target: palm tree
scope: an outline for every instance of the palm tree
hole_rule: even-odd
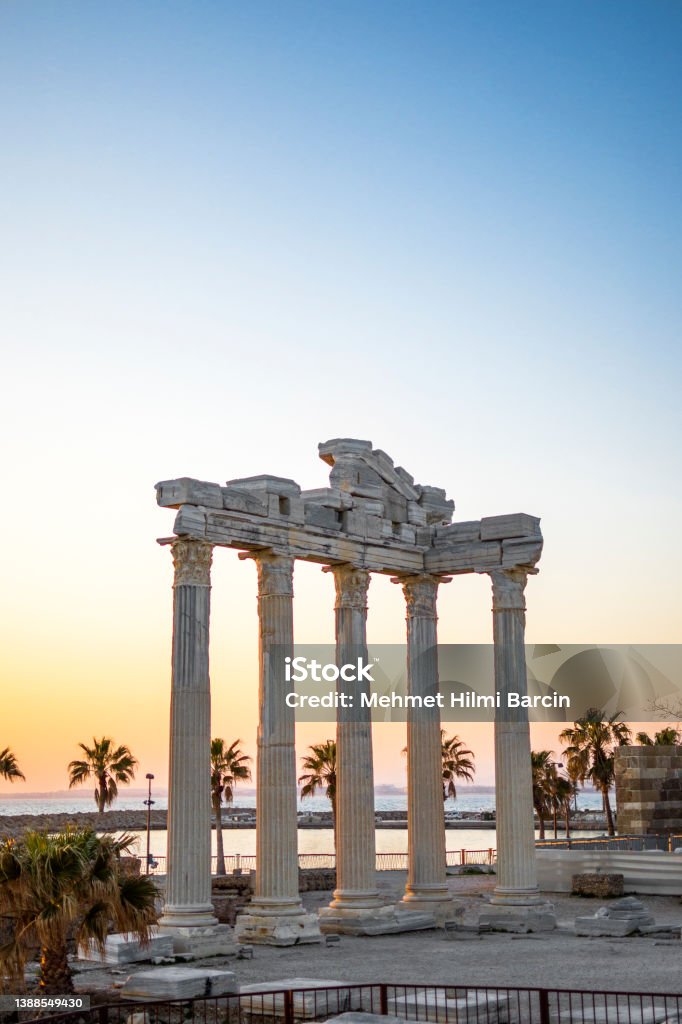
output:
[[[210,752],[211,758],[211,800],[216,826],[217,875],[226,875],[222,827],[222,801],[229,805],[234,797],[234,787],[237,782],[251,779],[251,770],[247,763],[251,760],[250,756],[243,753],[238,746],[242,741],[238,738],[226,749],[223,738],[214,738],[211,742]]]
[[[0,915],[9,926],[10,938],[0,949],[0,986],[16,991],[23,989],[25,963],[36,950],[40,950],[40,992],[46,994],[63,994],[73,992],[71,972],[67,957],[67,942],[73,934],[78,948],[84,951],[91,941],[102,953],[111,924],[119,931],[132,934],[143,944],[149,941],[150,929],[157,919],[155,904],[158,893],[149,877],[119,873],[120,854],[130,849],[134,837],[97,836],[91,829],[67,829],[60,833],[28,832],[19,840],[5,839],[0,845]]]
[[[545,819],[551,807],[553,784],[553,777],[556,773],[553,759],[554,755],[552,751],[544,750],[542,751],[531,751],[532,785],[532,792],[533,806],[538,818],[539,824],[540,840],[545,840]]]
[[[16,758],[10,748],[6,746],[0,753],[0,776],[6,780],[12,782],[18,779],[26,780],[23,772],[19,769]]]
[[[463,743],[456,734],[447,739],[445,730],[441,730],[442,781],[443,785],[443,801],[451,797],[455,800],[457,793],[454,779],[463,779],[470,782],[474,779],[475,769],[473,752],[465,747]]]
[[[656,732],[653,738],[646,732],[638,732],[636,735],[636,740],[638,744],[647,746],[664,745],[676,746],[681,744],[682,737],[678,729],[671,727],[665,727],[657,732]]]
[[[609,792],[615,779],[614,760],[614,747],[630,744],[631,732],[625,723],[618,721],[622,713],[618,712],[607,719],[601,709],[591,708],[572,727],[564,730],[560,735],[560,739],[568,744],[564,752],[570,767],[576,778],[583,782],[588,779],[602,794],[607,823],[608,835],[615,835],[615,827],[609,797]]]
[[[562,765],[555,761],[553,751],[531,751],[533,805],[539,821],[540,840],[545,840],[545,819],[551,812],[553,823],[554,839],[558,834],[558,814],[562,812],[565,818],[567,838],[570,831],[569,819],[570,803],[574,793],[574,785],[570,778],[560,774],[556,769]]]
[[[554,838],[557,839],[557,815],[560,811],[564,814],[566,838],[570,839],[570,819],[571,801],[573,797],[575,788],[574,784],[570,778],[557,774],[555,776],[551,801],[553,816]]]
[[[71,761],[68,766],[70,778],[69,789],[83,783],[90,778],[94,778],[97,784],[94,793],[99,812],[103,813],[106,807],[112,805],[118,794],[118,783],[129,784],[134,778],[135,769],[138,763],[127,746],[123,745],[114,748],[112,740],[106,736],[99,740],[93,737],[93,744],[91,748],[82,743],[78,744],[85,755],[85,759]]]
[[[299,777],[298,782],[302,787],[300,792],[302,798],[313,797],[318,789],[324,789],[325,793],[331,804],[332,810],[332,821],[334,833],[334,845],[336,850],[336,803],[337,769],[336,757],[337,749],[335,740],[329,739],[323,743],[310,745],[308,749],[312,752],[302,758],[302,768],[307,772]]]

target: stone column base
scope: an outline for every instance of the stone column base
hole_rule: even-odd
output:
[[[221,924],[205,927],[177,927],[160,924],[159,929],[159,934],[171,936],[173,943],[173,953],[178,954],[183,954],[198,958],[222,955],[236,955],[237,949],[232,930],[228,925]]]
[[[455,922],[461,919],[464,913],[464,906],[462,902],[449,897],[439,899],[427,898],[421,898],[417,896],[405,896],[397,905],[399,911],[424,913],[434,915],[438,926],[443,927],[445,923]]]
[[[552,903],[544,903],[537,906],[492,906],[479,914],[479,930],[486,930],[517,933],[545,932],[555,930],[557,923]]]
[[[356,891],[345,889],[338,889],[334,891],[332,900],[329,905],[329,909],[340,911],[360,911],[367,915],[386,906],[378,891]]]
[[[235,939],[241,943],[281,946],[321,943],[322,937],[316,916],[305,912],[285,915],[258,913],[258,908],[254,907],[253,911],[240,914],[235,921]]]
[[[196,904],[177,906],[166,904],[163,909],[159,925],[165,928],[206,928],[218,925],[218,920],[215,915],[213,904]]]
[[[371,936],[419,930],[434,929],[438,927],[435,913],[413,910],[403,910],[399,904],[379,907],[375,909],[361,908],[349,910],[330,906],[319,911],[319,925],[322,933]]]
[[[490,903],[496,906],[505,907],[524,907],[543,906],[546,902],[544,898],[537,887],[525,889],[519,888],[511,888],[507,889],[500,886],[496,886],[490,899]]]

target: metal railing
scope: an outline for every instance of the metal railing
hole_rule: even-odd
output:
[[[666,834],[608,836],[600,837],[536,840],[536,847],[542,849],[553,848],[564,849],[587,850],[597,847],[613,850],[626,850],[643,851],[660,850],[666,852],[671,852],[677,847],[682,846],[682,836]]]
[[[494,865],[496,861],[496,850],[492,848],[478,850],[455,850],[446,852],[446,863],[448,867],[464,865]],[[376,871],[408,870],[408,852],[386,852],[376,854]],[[336,855],[331,853],[298,854],[299,867],[305,869],[334,869],[336,865]],[[230,874],[237,870],[247,873],[256,868],[256,855],[231,854],[224,857],[226,873]],[[153,875],[166,875],[167,859],[165,855],[153,855],[149,873]],[[211,866],[212,874],[217,874],[217,857],[213,855]]]
[[[536,840],[536,849],[563,849],[588,850],[597,847],[610,850],[631,850],[636,851],[659,850],[670,852],[677,848],[682,848],[682,835],[654,834],[650,835]],[[446,862],[448,867],[463,865],[494,865],[496,861],[496,849],[489,848],[481,850],[455,850],[446,852]],[[408,852],[376,853],[376,871],[408,870]],[[336,862],[335,853],[310,853],[298,855],[299,868],[334,868]],[[231,854],[224,857],[226,873],[232,873],[236,870],[247,872],[256,869],[256,855]],[[166,873],[166,856],[154,854],[150,874],[161,875]],[[217,857],[212,856],[212,874],[217,873]]]
[[[673,1024],[682,1020],[682,994],[572,990],[484,986],[387,984],[369,983],[248,992],[208,998],[152,1002],[124,1001],[114,1005],[94,1005],[90,1010],[50,1015],[50,1021],[67,1024],[183,1024],[188,1021],[198,1024],[294,1024],[326,1021],[348,1011],[388,1015],[404,1020],[450,1024],[493,1024],[496,1020],[516,1024]]]

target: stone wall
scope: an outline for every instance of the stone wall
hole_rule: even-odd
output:
[[[618,816],[618,830],[620,834],[682,833],[682,746],[624,746],[615,750],[616,801]]]

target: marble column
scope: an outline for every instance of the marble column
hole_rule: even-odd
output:
[[[258,574],[259,654],[259,715],[257,760],[256,883],[254,897],[246,913],[237,918],[235,936],[241,941],[279,945],[322,941],[316,918],[305,913],[299,896],[297,830],[297,784],[294,710],[287,707],[285,697],[291,686],[285,679],[285,657],[293,657],[293,558],[270,550],[263,550],[250,555],[256,563]]]
[[[211,901],[210,713],[209,646],[210,572],[213,546],[206,542],[189,539],[176,539],[171,545],[175,571],[173,609],[172,674],[166,902],[159,925],[169,929],[201,929],[218,924]]]
[[[440,709],[435,701],[439,692],[436,607],[438,587],[443,578],[430,575],[416,575],[395,580],[402,584],[406,602],[408,694],[425,698],[434,698],[434,707],[409,708],[407,714],[408,828],[408,879],[401,906],[411,910],[431,910],[440,916],[455,916],[455,905],[448,895],[446,872],[446,853],[443,796]]]
[[[330,907],[337,910],[366,912],[383,905],[376,886],[376,856],[371,709],[361,707],[361,694],[370,690],[365,680],[358,682],[339,682],[339,689],[353,697],[353,707],[337,709],[337,885]],[[359,658],[366,664],[368,659],[366,635],[367,599],[370,576],[368,571],[346,564],[332,566],[336,590],[335,616],[336,622],[336,665],[356,664]]]
[[[503,906],[533,906],[543,902],[538,890],[535,848],[532,786],[530,733],[527,708],[507,708],[507,693],[527,694],[527,680],[525,656],[525,604],[524,591],[529,570],[522,568],[493,570],[490,574],[492,582],[495,689],[500,695],[500,707],[496,710],[495,727],[495,767],[497,835],[497,882],[491,902]]]

